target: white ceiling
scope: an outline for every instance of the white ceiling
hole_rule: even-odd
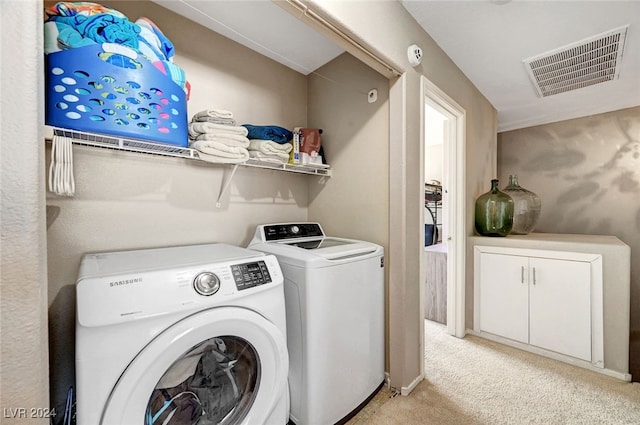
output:
[[[498,131],[504,131],[601,113],[640,105],[640,1],[575,1],[486,0],[462,1],[400,0],[407,10],[485,96],[498,112]],[[303,74],[308,75],[344,51],[270,0],[233,1],[229,0],[152,0],[163,6]],[[524,60],[625,25],[629,25],[619,79],[544,98],[538,98],[523,64]]]
[[[416,20],[485,96],[498,111],[498,131],[504,131],[632,107],[640,105],[640,1],[520,1],[516,0],[474,1],[430,1],[402,0],[403,5]],[[629,24],[619,77],[617,80],[543,98],[538,97],[522,62],[526,59],[620,27]]]
[[[156,3],[237,42],[302,74],[307,75],[341,54],[343,50],[289,13],[269,0],[247,0],[243,1],[219,0],[151,0]]]

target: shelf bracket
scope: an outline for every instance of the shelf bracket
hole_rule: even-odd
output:
[[[238,164],[235,164],[229,177],[225,183],[224,184],[219,194],[216,204],[216,208],[221,208],[221,200],[223,196],[228,189],[231,182],[239,166]]]

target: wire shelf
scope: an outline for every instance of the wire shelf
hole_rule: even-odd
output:
[[[54,135],[69,138],[76,144],[94,147],[140,153],[146,154],[176,157],[205,162],[215,165],[199,158],[197,150],[189,148],[118,137],[119,136],[108,136],[80,131],[51,127]],[[286,164],[249,159],[247,162],[236,164],[242,166],[247,167],[267,169],[322,176],[331,176],[331,170],[329,166],[325,165],[320,166],[291,164]]]

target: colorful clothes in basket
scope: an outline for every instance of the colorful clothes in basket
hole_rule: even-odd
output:
[[[117,10],[95,3],[89,2],[60,2],[44,10],[47,17],[47,19],[53,16],[74,16],[80,14],[80,15],[89,16],[106,13],[116,16],[122,19],[126,18],[126,16]]]
[[[138,35],[140,32],[140,27],[131,22],[126,18],[120,18],[111,14],[104,13],[99,15],[87,16],[79,14],[72,16],[52,16],[50,20],[67,26],[74,29],[83,37],[88,38],[97,43],[113,43],[123,45],[138,50]]]

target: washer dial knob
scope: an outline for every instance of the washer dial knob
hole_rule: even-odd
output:
[[[299,226],[295,225],[292,225],[290,229],[292,234],[297,235],[300,231],[300,230]]]
[[[220,288],[220,280],[217,275],[211,272],[201,272],[195,277],[193,282],[194,288],[199,294],[205,296],[209,296],[215,294]]]

